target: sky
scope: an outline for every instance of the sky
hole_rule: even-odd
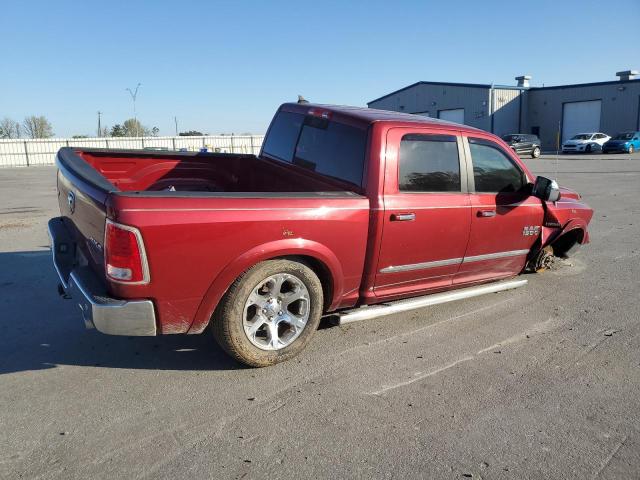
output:
[[[177,116],[179,131],[198,130],[207,133],[264,133],[276,108],[283,102],[296,100],[299,93],[312,102],[366,106],[367,102],[419,80],[516,85],[513,77],[530,73],[534,86],[614,80],[616,71],[640,68],[640,0],[600,1],[581,0],[499,1],[331,1],[167,1],[163,0],[37,1],[0,0],[0,31],[2,39],[0,62],[0,116],[20,121],[27,115],[45,115],[51,122],[56,136],[96,135],[97,111],[102,111],[102,124],[111,126],[133,116],[132,100],[126,89],[141,83],[136,102],[137,117],[146,127],[158,126],[161,135],[174,135]]]

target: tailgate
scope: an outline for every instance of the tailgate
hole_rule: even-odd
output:
[[[104,264],[103,247],[106,213],[106,200],[109,194],[105,184],[100,185],[92,182],[75,169],[73,164],[64,161],[58,156],[58,163],[59,168],[57,177],[58,201],[62,219],[76,248],[74,255],[76,264],[82,266],[87,265],[102,278],[104,278]],[[78,156],[78,160],[84,162]]]

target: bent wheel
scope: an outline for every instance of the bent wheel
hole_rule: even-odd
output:
[[[548,269],[552,266],[554,258],[553,250],[552,246],[547,246],[539,252],[535,260],[533,267],[536,273],[541,273]]]
[[[303,263],[286,260],[269,260],[252,267],[237,279],[231,286],[214,314],[212,328],[214,336],[223,349],[237,360],[247,365],[259,367],[275,364],[293,357],[304,348],[317,328],[322,313],[323,299],[322,285],[314,272]]]

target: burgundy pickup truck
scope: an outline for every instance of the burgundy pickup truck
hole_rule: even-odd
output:
[[[333,311],[343,323],[519,286],[527,281],[513,278],[526,270],[543,270],[553,256],[565,256],[589,240],[587,226],[593,213],[577,193],[559,188],[553,180],[534,176],[505,143],[492,134],[462,125],[416,116],[372,109],[305,104],[283,104],[274,117],[259,155],[132,151],[62,148],[57,157],[60,216],[49,221],[53,258],[61,283],[59,293],[78,302],[86,325],[109,335],[197,334],[210,326],[215,338],[228,353],[247,365],[264,366],[286,360],[299,352],[311,338],[323,314]]]

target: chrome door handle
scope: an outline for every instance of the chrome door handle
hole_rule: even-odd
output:
[[[496,211],[494,210],[479,210],[477,214],[478,217],[495,217],[496,215]]]
[[[415,213],[403,213],[401,214],[392,214],[391,217],[391,221],[411,221],[415,220]]]

